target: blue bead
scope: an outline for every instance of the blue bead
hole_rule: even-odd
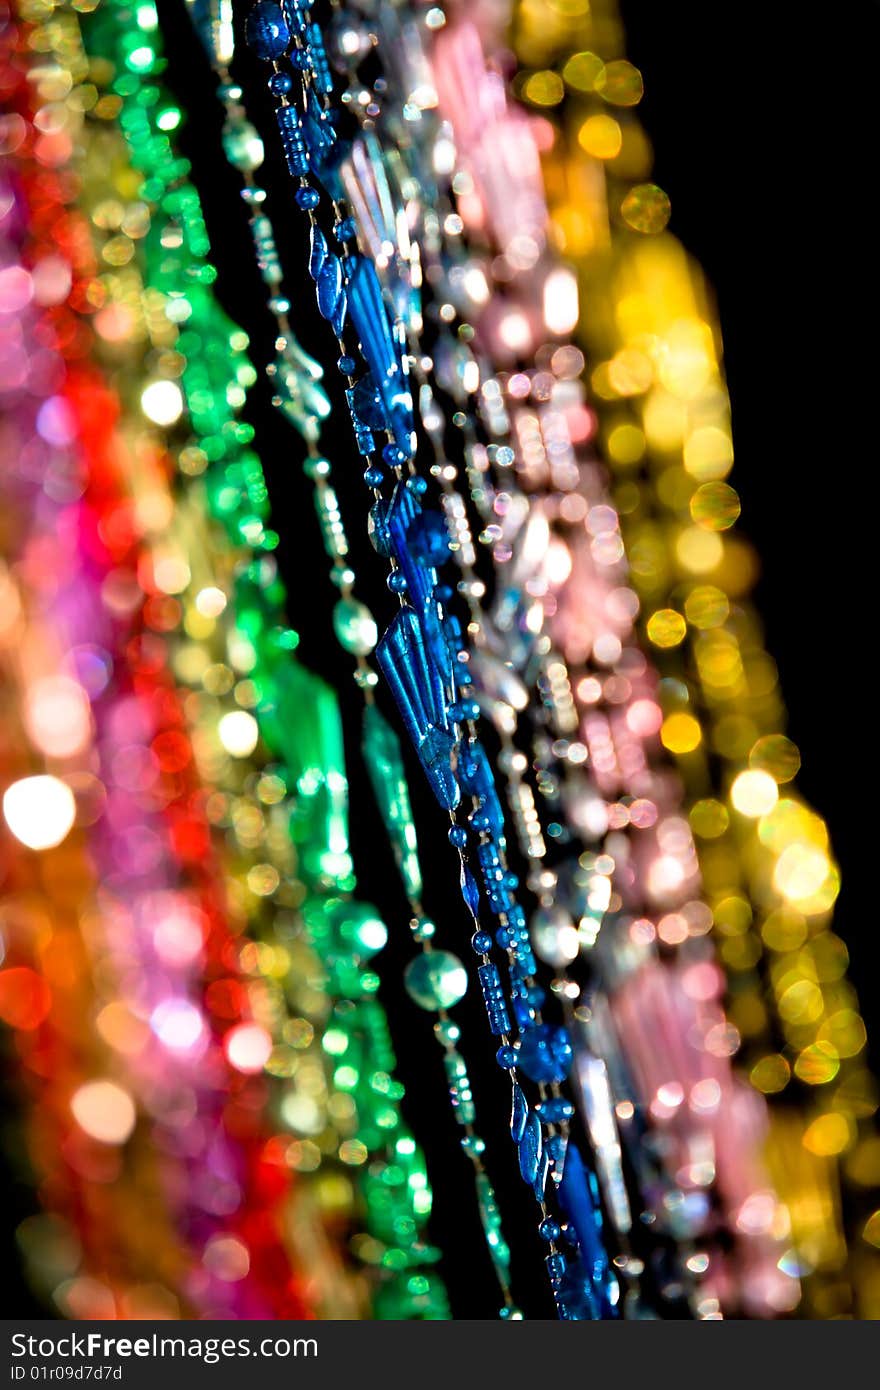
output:
[[[548,1242],[556,1241],[561,1234],[560,1227],[553,1218],[549,1217],[541,1221],[538,1229],[540,1237]]]
[[[485,955],[492,949],[492,937],[487,933],[482,931],[478,931],[471,937],[471,945],[474,951],[478,954]]]
[[[516,1049],[509,1045],[504,1045],[496,1051],[496,1060],[499,1066],[504,1070],[509,1071],[515,1069],[518,1060]]]
[[[409,606],[398,610],[376,648],[376,660],[388,683],[431,788],[441,805],[452,811],[460,803],[460,789],[453,770],[455,741],[448,727],[444,674],[433,634]]]
[[[344,294],[341,262],[337,256],[331,253],[326,256],[317,280],[317,296],[319,312],[326,319],[332,319],[342,296]]]
[[[356,363],[355,359],[347,355],[341,355],[337,361],[337,367],[341,374],[348,376],[352,375],[356,369]]]
[[[341,220],[334,226],[334,233],[338,242],[343,243],[354,238],[357,233],[357,229],[354,219],[349,217]]]
[[[514,872],[510,870],[505,872],[503,883],[505,887],[511,891],[515,891],[519,886],[519,876]]]
[[[404,452],[395,444],[389,443],[383,447],[383,459],[392,467],[399,467],[407,461],[408,455]]]
[[[384,479],[384,475],[381,469],[372,465],[371,467],[365,470],[363,475],[364,481],[368,487],[377,488],[381,486]]]
[[[275,116],[279,131],[283,151],[289,172],[294,178],[303,176],[309,171],[310,158],[299,116],[295,108],[291,106],[276,107]]]
[[[529,1111],[528,1103],[524,1094],[518,1083],[514,1083],[512,1094],[512,1106],[510,1122],[510,1131],[514,1143],[519,1144],[523,1136],[528,1119]]]
[[[491,823],[488,816],[481,810],[470,813],[469,822],[474,831],[478,833],[488,833],[491,828]]]
[[[540,1122],[535,1112],[529,1111],[523,1133],[518,1145],[518,1155],[520,1171],[524,1181],[531,1185],[535,1182],[540,1170],[543,1150],[543,1142]]]
[[[407,483],[408,488],[417,495],[422,496],[426,493],[428,485],[427,480],[420,476],[410,477]]]
[[[434,590],[434,596],[439,603],[444,604],[449,602],[453,596],[453,590],[449,585],[443,584],[438,584]]]
[[[472,913],[476,916],[479,909],[479,889],[473,875],[466,865],[462,864],[460,875],[460,888],[465,902]]]
[[[295,200],[298,206],[304,210],[308,210],[316,208],[320,201],[320,196],[317,190],[309,187],[302,186],[296,190],[295,196]]]
[[[405,592],[407,587],[407,579],[401,570],[394,570],[388,577],[387,582],[387,586],[391,592],[399,595]]]
[[[544,1023],[528,1029],[521,1038],[519,1064],[530,1079],[538,1083],[561,1082],[567,1076],[572,1060],[572,1047],[566,1028]]]
[[[289,46],[291,39],[289,27],[280,6],[271,0],[259,0],[248,15],[246,22],[246,41],[258,57],[268,61],[281,57]]]
[[[467,845],[467,833],[464,828],[456,825],[450,828],[448,835],[449,842],[456,848],[461,849]]]
[[[476,700],[464,699],[455,703],[450,709],[450,715],[456,722],[460,723],[469,720],[475,720],[479,718],[481,712],[479,704]]]
[[[292,90],[293,82],[289,74],[280,71],[273,73],[269,79],[268,84],[269,89],[273,95],[280,97],[288,94]]]

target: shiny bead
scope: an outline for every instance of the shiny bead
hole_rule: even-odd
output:
[[[365,470],[363,475],[364,481],[369,488],[377,488],[381,486],[384,480],[384,475],[381,469],[374,466]]]
[[[491,828],[491,821],[484,811],[480,810],[472,813],[469,817],[469,824],[476,833],[488,833]]]
[[[247,121],[227,122],[223,130],[222,141],[224,152],[230,164],[243,171],[252,171],[260,167],[264,160],[265,153],[263,143],[256,129]]]
[[[434,592],[434,596],[440,604],[447,604],[453,597],[453,590],[449,585],[441,584],[435,587]]]
[[[475,918],[479,910],[480,897],[477,883],[473,875],[466,865],[462,864],[460,874],[460,888],[465,902]]]
[[[504,1070],[509,1071],[515,1069],[518,1059],[516,1049],[509,1045],[503,1045],[496,1051],[496,1060],[499,1066]]]
[[[278,97],[287,95],[291,91],[293,82],[289,74],[282,72],[275,72],[269,79],[268,86],[271,93]]]
[[[572,916],[562,905],[556,904],[540,908],[533,914],[530,925],[531,940],[535,953],[541,960],[555,969],[562,969],[573,961],[579,953],[580,943]]]
[[[309,187],[302,186],[295,192],[295,200],[298,206],[304,210],[308,210],[316,208],[320,201],[320,196],[316,189]]]
[[[499,1319],[504,1320],[523,1320],[524,1316],[522,1311],[514,1305],[503,1306],[499,1311]]]
[[[408,965],[404,973],[404,983],[408,994],[421,1008],[431,1011],[452,1007],[463,997],[467,988],[467,973],[461,961],[449,952],[431,950],[417,957]]]
[[[397,445],[389,443],[383,447],[382,454],[385,461],[392,467],[398,467],[403,465],[407,460],[407,456]]]
[[[462,1149],[468,1156],[473,1158],[481,1156],[485,1151],[485,1142],[478,1135],[467,1135],[462,1138],[461,1143]]]
[[[334,231],[337,240],[342,243],[355,238],[357,231],[356,225],[353,218],[345,218],[336,224]]]
[[[519,1144],[524,1133],[529,1113],[529,1107],[525,1096],[519,1084],[515,1083],[513,1087],[511,1116],[510,1121],[510,1132],[514,1143]]]
[[[485,955],[492,949],[492,938],[490,934],[482,931],[478,931],[471,937],[471,945],[474,951],[478,954]]]
[[[444,1047],[449,1046],[453,1046],[460,1040],[461,1032],[460,1027],[450,1019],[443,1019],[434,1024],[434,1033],[438,1040]]]
[[[572,1056],[571,1043],[566,1029],[549,1024],[541,1024],[527,1030],[520,1039],[519,1054],[519,1065],[528,1077],[535,1082],[553,1083],[564,1080],[571,1066]]]
[[[422,496],[426,493],[428,485],[427,480],[420,476],[416,476],[408,479],[407,486],[409,490],[418,496]]]
[[[450,828],[448,835],[448,839],[453,846],[458,849],[463,849],[467,843],[467,833],[464,828],[456,825]]]
[[[338,903],[330,910],[329,917],[341,940],[354,946],[361,957],[371,956],[383,948],[387,941],[388,932],[375,907],[365,903],[347,900]]]
[[[413,918],[410,924],[415,940],[421,943],[431,940],[435,936],[436,928],[434,922],[430,919],[426,917]]]
[[[341,355],[337,361],[337,367],[340,373],[346,376],[352,376],[356,368],[356,363],[355,359],[348,355]]]
[[[552,1218],[548,1217],[541,1222],[538,1228],[539,1236],[549,1243],[558,1239],[561,1233],[561,1229],[558,1223]]]
[[[387,580],[387,586],[391,592],[399,595],[405,593],[407,586],[407,581],[403,572],[399,570],[395,570],[389,576]]]
[[[469,720],[475,720],[479,718],[481,712],[479,704],[476,700],[465,699],[457,702],[450,708],[450,715],[455,722],[463,722]]]
[[[290,44],[291,38],[290,31],[280,6],[269,0],[258,0],[248,15],[246,22],[246,39],[248,44],[259,57],[268,61],[281,57]]]
[[[336,603],[333,612],[333,625],[335,634],[341,646],[347,651],[355,655],[364,656],[368,654],[374,649],[378,639],[378,630],[375,620],[369,610],[363,603],[351,598],[343,598]]]

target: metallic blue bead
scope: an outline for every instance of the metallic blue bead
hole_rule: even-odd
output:
[[[452,718],[459,723],[469,720],[474,720],[478,719],[481,713],[480,705],[476,700],[468,699],[461,699],[457,703],[451,707],[450,712]]]
[[[476,916],[479,910],[480,895],[478,886],[474,877],[470,870],[466,865],[462,863],[460,875],[460,887],[463,899],[472,913]]]
[[[504,886],[511,891],[515,891],[519,886],[520,881],[518,875],[510,870],[506,870],[504,878]]]
[[[514,1083],[512,1094],[512,1106],[510,1122],[510,1131],[514,1143],[519,1144],[523,1136],[528,1119],[529,1111],[528,1103],[522,1089],[518,1083]],[[500,1048],[498,1052],[506,1050]]]
[[[538,1104],[537,1111],[544,1122],[550,1124],[560,1123],[571,1118],[574,1114],[574,1107],[572,1103],[561,1098],[554,1097]]]
[[[295,108],[291,106],[276,107],[275,115],[281,139],[282,147],[289,172],[294,177],[304,176],[309,170],[310,158],[299,116]]]
[[[407,606],[398,610],[376,648],[376,660],[388,683],[431,788],[441,805],[448,810],[454,810],[460,802],[460,790],[453,768],[455,740],[448,726],[444,674],[438,663],[438,655],[433,634],[424,627],[413,610]]]
[[[245,30],[247,43],[260,58],[269,61],[281,57],[290,44],[291,38],[290,30],[280,6],[271,0],[259,0],[247,16]]]
[[[330,319],[334,314],[343,291],[342,265],[339,257],[332,253],[327,253],[317,279],[317,298],[319,311],[325,319]]]
[[[491,828],[491,823],[488,816],[481,810],[472,812],[469,818],[469,822],[473,830],[478,833],[487,833]],[[452,718],[456,718],[454,708],[450,712]]]
[[[528,1029],[523,1035],[520,1042],[519,1063],[526,1075],[535,1082],[551,1083],[563,1081],[567,1075],[572,1061],[571,1041],[565,1028],[545,1023]]]
[[[408,455],[395,444],[391,443],[387,443],[384,447],[382,452],[384,460],[392,467],[397,467],[402,465],[407,462]]]
[[[471,937],[471,945],[476,954],[485,955],[492,949],[493,942],[490,934],[482,931],[478,931]]]
[[[360,420],[373,431],[380,431],[384,426],[385,417],[381,399],[375,385],[372,374],[368,372],[355,384],[350,393],[352,407]]]
[[[302,186],[296,190],[295,196],[295,200],[298,206],[304,210],[308,210],[316,208],[320,201],[320,196],[317,190],[310,187]]]
[[[460,849],[464,848],[467,843],[467,833],[464,828],[456,825],[450,828],[448,834],[448,838],[450,842],[455,848]]]
[[[377,488],[381,486],[384,479],[384,475],[381,469],[373,466],[365,470],[363,475],[364,481],[369,488]]]
[[[405,575],[399,570],[394,570],[388,577],[387,582],[387,586],[391,592],[399,595],[404,593],[407,588],[407,580]]]
[[[518,1155],[520,1171],[524,1181],[530,1185],[534,1183],[539,1173],[543,1149],[543,1141],[540,1121],[534,1111],[529,1111],[523,1133],[518,1145]]]
[[[509,1071],[515,1069],[517,1064],[517,1053],[515,1048],[510,1045],[504,1045],[496,1051],[496,1060],[499,1066],[504,1070]]]
[[[312,279],[317,281],[325,265],[328,254],[328,246],[324,234],[317,225],[312,225],[310,232],[310,244],[309,273]],[[299,201],[299,194],[313,193],[318,198],[314,190],[301,188],[296,195]]]
[[[347,355],[341,355],[337,361],[337,367],[341,374],[351,377],[356,369],[356,363],[355,359]]]
[[[338,242],[343,243],[354,238],[357,233],[357,229],[356,224],[353,218],[348,217],[341,220],[335,224],[334,230],[334,234]]]
[[[540,1224],[538,1230],[539,1234],[544,1241],[551,1242],[557,1240],[561,1233],[560,1227],[556,1221],[550,1217],[546,1217]]]
[[[271,93],[276,96],[283,96],[288,94],[292,90],[293,82],[289,74],[280,71],[273,73],[269,79],[268,86]]]
[[[424,496],[428,488],[427,480],[420,476],[415,476],[408,479],[407,484],[410,491],[420,496]]]
[[[449,559],[450,553],[449,533],[445,516],[438,512],[429,510],[423,512],[416,518],[408,536],[409,546],[414,556],[425,566],[436,567],[443,565]],[[423,479],[411,479],[408,485],[411,491],[418,497],[420,491],[410,485]]]

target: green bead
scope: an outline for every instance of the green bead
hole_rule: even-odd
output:
[[[415,958],[407,967],[404,974],[405,987],[412,1000],[426,1010],[433,1011],[450,1007],[458,1002],[465,994],[467,987],[467,973],[461,961],[451,953],[443,951],[429,951]]]
[[[434,1033],[440,1043],[445,1047],[450,1047],[455,1045],[459,1041],[461,1034],[459,1026],[450,1020],[440,1020],[434,1024]]]
[[[387,942],[388,934],[387,928],[374,907],[365,903],[353,901],[340,901],[330,912],[332,923],[339,937],[341,944],[351,946],[360,957],[369,957],[381,950]]]
[[[419,862],[417,839],[400,744],[396,735],[374,704],[365,706],[362,736],[362,751],[376,802],[390,841],[406,895],[412,901],[418,901],[422,893],[422,876]],[[416,939],[425,939],[434,932],[432,923],[431,930],[420,935],[415,931]]]
[[[479,1211],[491,1260],[500,1278],[504,1281],[509,1270],[510,1262],[510,1251],[503,1235],[500,1215],[494,1190],[487,1175],[482,1172],[475,1176]]]
[[[262,140],[253,126],[247,121],[228,122],[223,131],[223,147],[227,160],[238,169],[244,171],[254,171],[264,162],[264,148]]]
[[[366,656],[375,648],[378,638],[378,632],[376,622],[368,608],[356,599],[340,599],[333,609],[333,625],[336,636],[341,646],[347,651],[355,655]]]

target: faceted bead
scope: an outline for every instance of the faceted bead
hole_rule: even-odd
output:
[[[451,1007],[463,997],[467,988],[467,974],[462,962],[450,952],[431,950],[417,957],[406,967],[404,981],[407,992],[416,1004],[427,1010],[434,1011]]]
[[[472,873],[463,863],[460,873],[460,888],[466,904],[475,917],[479,910],[479,889]]]
[[[258,0],[246,19],[246,42],[261,59],[270,60],[281,57],[289,46],[291,39],[290,31],[280,6],[271,0]]]
[[[573,961],[578,955],[580,943],[571,914],[561,905],[556,904],[540,908],[533,914],[530,925],[531,940],[536,955],[545,963],[556,969],[562,969]]]
[[[549,1024],[540,1024],[523,1033],[518,1052],[518,1063],[525,1074],[536,1083],[560,1082],[565,1079],[571,1066],[572,1056],[571,1043],[566,1029]]]
[[[362,603],[354,599],[339,599],[333,610],[333,627],[338,641],[345,650],[355,655],[364,656],[368,654],[374,649],[378,639],[378,631],[376,623],[369,609]]]

